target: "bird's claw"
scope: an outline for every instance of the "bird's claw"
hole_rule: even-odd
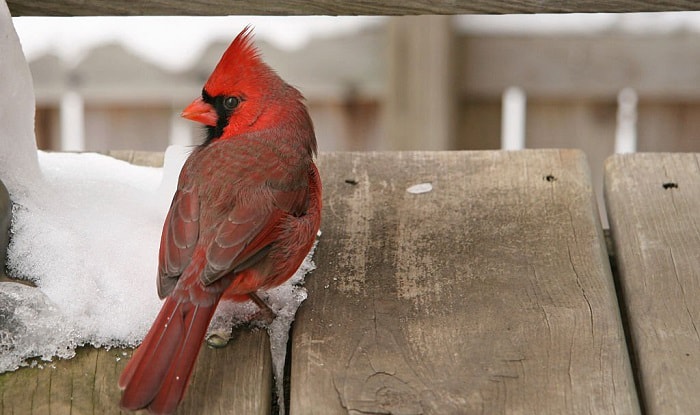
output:
[[[276,314],[269,308],[263,308],[256,312],[253,316],[251,320],[260,322],[266,326],[269,326],[274,320],[276,318]]]
[[[276,317],[275,312],[255,293],[248,293],[250,299],[259,307],[259,311],[253,315],[253,320],[257,320],[268,326],[273,322]]]
[[[207,345],[212,348],[223,348],[229,343],[232,338],[232,330],[219,329],[218,330],[214,330],[207,336],[206,341]]]

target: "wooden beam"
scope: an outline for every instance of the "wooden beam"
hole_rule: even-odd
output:
[[[40,362],[34,367],[0,374],[0,413],[36,415],[52,413],[63,414],[121,414],[118,404],[121,394],[117,384],[118,377],[131,356],[132,349],[113,348],[109,350],[86,347],[77,350],[75,357],[69,360],[55,360],[51,362]],[[236,414],[269,414],[271,409],[272,377],[268,335],[263,331],[240,330],[239,335],[226,348],[214,350],[203,345],[190,385],[177,413],[182,414],[202,413],[223,415]]]
[[[455,117],[457,97],[458,92],[452,81],[454,72],[453,33],[451,16],[393,17],[388,24],[388,73],[384,113],[387,132],[382,148],[394,150],[443,150],[455,148]]]
[[[257,1],[227,0],[155,0],[135,2],[124,0],[97,0],[88,2],[81,0],[37,0],[33,1],[9,0],[8,5],[13,16],[51,16],[134,15],[410,15],[433,14],[469,14],[546,13],[601,12],[635,12],[700,10],[700,3],[690,0],[666,0],[650,2],[643,0],[589,0],[577,1],[555,0],[466,0],[444,1],[418,0],[354,1],[332,0],[279,0]]]
[[[37,362],[31,366],[0,374],[0,414],[20,414],[35,415],[51,413],[98,414],[121,414],[118,404],[121,394],[117,385],[118,378],[134,350],[125,348],[99,349],[84,347],[77,349],[74,359],[48,362]],[[178,409],[177,414],[213,414],[223,415],[238,414],[265,415],[270,414],[272,405],[272,366],[269,339],[266,331],[237,328],[232,341],[223,349],[212,349],[203,344],[187,394]],[[122,151],[107,151],[108,155],[137,165],[150,166],[163,166],[164,153],[126,150]],[[0,216],[4,212],[0,204]]]
[[[648,99],[697,100],[700,95],[700,73],[697,69],[697,63],[700,59],[700,50],[697,46],[700,36],[696,33],[684,31],[665,34],[650,34],[598,33],[584,36],[576,35],[459,35],[455,49],[457,55],[459,88],[463,97],[498,98],[508,86],[519,86],[526,92],[528,98],[616,100],[620,91],[627,87],[634,88],[640,99],[640,103]]]
[[[618,268],[620,284],[627,316],[632,349],[636,357],[637,374],[646,413],[650,415],[669,414],[700,414],[700,396],[697,392],[700,385],[700,298],[698,294],[700,287],[700,209],[700,155],[687,153],[638,153],[612,156],[606,163],[605,194]]]
[[[291,414],[507,414],[639,414],[639,410],[608,260],[585,159],[579,150],[539,150],[535,151],[328,153],[319,156],[319,168],[324,181],[325,203],[321,239],[314,258],[318,268],[305,280],[310,294],[298,312],[293,331],[291,361]],[[420,194],[408,193],[409,186],[430,181],[433,190]]]

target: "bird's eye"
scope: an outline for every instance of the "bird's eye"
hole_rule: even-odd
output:
[[[238,97],[233,96],[229,96],[224,99],[223,104],[225,109],[229,111],[233,110],[239,105],[240,101]]]

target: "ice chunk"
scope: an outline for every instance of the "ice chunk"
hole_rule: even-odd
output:
[[[0,177],[8,188],[11,194],[22,191],[26,187],[39,178],[39,172],[34,131],[35,99],[32,80],[28,64],[25,59],[7,6],[4,0],[0,0],[0,49],[2,56],[0,63]]]
[[[284,396],[284,371],[290,330],[297,311],[302,302],[307,298],[307,291],[302,285],[306,274],[316,268],[312,260],[316,245],[314,245],[301,267],[287,283],[268,292],[269,304],[273,304],[273,310],[278,315],[267,329],[269,334],[271,349],[273,370],[278,401],[279,415],[284,415],[286,412]]]
[[[1,282],[0,287],[0,371],[13,370],[24,364],[27,357],[39,357],[45,360],[49,360],[53,357],[69,358],[73,356],[76,343],[72,340],[76,338],[73,326],[61,321],[60,314],[56,308],[44,294],[38,289],[17,283],[11,282]]]

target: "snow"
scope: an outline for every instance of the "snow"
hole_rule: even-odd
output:
[[[137,166],[99,154],[46,153],[37,151],[33,131],[34,97],[30,74],[4,0],[0,0],[0,50],[4,51],[0,64],[0,174],[13,200],[12,238],[8,253],[8,266],[12,275],[33,282],[36,287],[10,282],[0,282],[0,374],[28,364],[28,359],[38,357],[45,360],[74,357],[76,347],[85,344],[108,347],[138,344],[150,326],[161,305],[156,292],[156,271],[161,228],[175,188],[179,171],[189,151],[188,147],[172,146],[166,150],[164,168]],[[271,339],[278,390],[282,390],[282,376],[289,330],[297,308],[306,297],[306,290],[302,287],[304,275],[313,268],[312,251],[295,276],[285,284],[263,295],[278,316],[268,329]],[[249,302],[222,305],[214,323],[238,324],[248,319],[257,309]]]
[[[0,61],[0,120],[0,138],[2,154],[0,154],[0,176],[10,191],[19,192],[24,190],[21,183],[7,178],[19,177],[36,180],[39,174],[34,133],[33,131],[35,107],[35,99],[30,71],[19,44],[19,39],[11,23],[11,18],[5,0],[0,0],[0,50],[2,54]]]
[[[155,288],[155,280],[160,232],[169,202],[161,199],[159,189],[163,169],[136,166],[98,154],[39,153],[38,159],[44,179],[31,184],[31,193],[13,198],[15,205],[8,266],[14,275],[34,282],[56,309],[54,326],[66,328],[76,343],[135,345],[144,335],[158,311],[160,304]],[[0,364],[0,370],[8,368]]]
[[[286,411],[284,401],[284,371],[289,334],[297,309],[307,297],[307,291],[301,286],[304,282],[304,276],[315,268],[312,258],[316,247],[316,243],[297,273],[290,279],[289,283],[268,291],[268,303],[272,304],[272,308],[277,316],[267,329],[269,334],[271,348],[273,371],[275,377],[279,411],[277,415],[285,415]]]

